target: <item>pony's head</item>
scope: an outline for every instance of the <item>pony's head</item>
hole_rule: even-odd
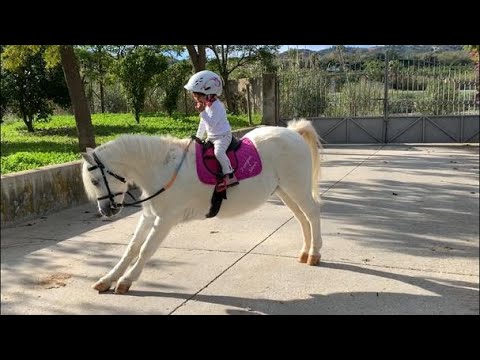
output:
[[[126,181],[123,177],[116,174],[105,166],[101,159],[101,155],[98,155],[95,150],[88,148],[81,154],[84,160],[82,170],[82,176],[85,190],[88,197],[92,201],[96,200],[98,205],[99,210],[102,215],[108,217],[115,215],[121,211],[125,194],[128,189],[128,185]]]

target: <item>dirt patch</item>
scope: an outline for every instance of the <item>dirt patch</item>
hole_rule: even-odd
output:
[[[67,283],[64,281],[68,279],[72,276],[71,275],[63,273],[59,273],[51,275],[40,278],[37,282],[37,286],[38,285],[46,289],[50,289],[54,288],[65,287]]]

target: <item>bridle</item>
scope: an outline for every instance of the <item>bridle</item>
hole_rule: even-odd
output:
[[[172,186],[183,163],[185,159],[188,152],[188,149],[194,138],[192,138],[184,150],[183,156],[172,177],[167,183],[166,185],[152,195],[144,199],[136,200],[134,196],[128,191],[125,192],[135,200],[135,201],[131,203],[125,203],[127,202],[119,203],[115,202],[114,198],[119,195],[126,193],[124,192],[120,192],[113,194],[111,190],[107,179],[106,174],[107,173],[123,183],[126,183],[126,179],[123,177],[107,169],[101,161],[98,156],[94,151],[93,154],[93,158],[97,164],[87,167],[87,169],[89,172],[94,170],[98,168],[101,171],[104,182],[108,192],[108,194],[97,198],[97,201],[108,199],[110,200],[110,207],[113,209],[117,209],[123,207],[135,206],[146,201],[147,201],[160,194]]]

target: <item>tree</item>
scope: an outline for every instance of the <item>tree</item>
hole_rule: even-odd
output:
[[[176,110],[177,106],[178,97],[182,90],[188,76],[191,71],[191,67],[189,63],[185,60],[176,63],[172,65],[165,71],[161,75],[159,79],[159,84],[165,91],[165,97],[163,98],[162,105],[167,110],[168,115],[172,115],[173,111]]]
[[[79,140],[79,147],[81,152],[85,152],[87,147],[94,148],[96,147],[92,123],[89,108],[79,70],[77,59],[72,45],[60,45],[60,54],[61,62],[70,96],[73,105]]]
[[[368,60],[364,62],[363,67],[364,65],[364,70],[363,70],[369,81],[374,81],[379,82],[384,81],[385,66],[385,62],[383,61],[384,62],[377,60]]]
[[[24,65],[14,70],[7,70],[2,77],[2,93],[8,94],[8,106],[11,111],[22,119],[27,128],[28,132],[34,132],[33,122],[35,118],[40,119],[47,119],[53,112],[47,101],[43,88],[45,81],[45,77],[43,64],[39,64],[39,57],[41,61],[41,56],[30,57]]]
[[[118,77],[121,82],[126,94],[128,103],[132,107],[137,123],[140,123],[140,114],[143,109],[147,90],[152,84],[154,76],[163,72],[168,66],[166,58],[162,54],[157,54],[154,49],[147,47],[136,47],[127,53],[125,57],[121,58],[117,64],[116,71]]]
[[[79,145],[80,151],[85,151],[87,146],[93,148],[96,146],[91,119],[78,67],[78,63],[72,45],[64,45],[62,46],[54,45],[43,47],[44,51],[42,54],[47,68],[52,68],[61,63],[63,69],[68,90],[74,110],[79,140]],[[28,61],[29,57],[36,54],[42,50],[42,46],[38,45],[10,45],[5,47],[2,54],[2,67],[8,68],[13,70],[19,68]]]
[[[103,114],[105,111],[105,87],[107,80],[107,75],[114,59],[113,53],[116,49],[112,46],[104,45],[90,45],[88,46],[80,46],[78,53],[80,62],[84,70],[84,74],[90,81],[91,86],[93,82],[97,82],[99,86],[99,95],[101,111]]]
[[[479,76],[478,75],[480,71],[480,45],[466,45],[464,46],[465,50],[469,51],[470,56],[473,61],[475,65],[477,76]],[[479,78],[477,77],[476,84],[476,88],[477,92],[475,96],[475,105],[478,107],[480,104],[480,95],[478,79]]]
[[[478,67],[479,62],[480,58],[479,60],[480,45],[464,45],[464,49],[470,53],[471,58]]]
[[[234,70],[247,64],[255,61],[268,59],[273,53],[277,53],[280,46],[278,45],[208,45],[207,47],[214,53],[215,59],[213,63],[224,80],[224,90],[228,108],[230,111],[235,112],[233,100],[227,85],[228,85],[229,76]]]
[[[197,48],[195,48],[195,45],[186,45],[190,58],[194,68],[195,73],[199,72],[200,71],[205,70],[206,66],[206,45],[197,45]]]
[[[34,132],[33,123],[35,119],[42,119],[47,120],[53,113],[52,103],[55,103],[65,108],[70,105],[68,94],[60,65],[47,69],[45,66],[44,55],[47,48],[41,47],[35,52],[27,52],[23,54],[22,61],[16,63],[11,59],[16,55],[12,48],[7,47],[5,54],[1,58],[6,60],[2,64],[2,95],[2,103],[3,111],[5,111],[7,106],[20,117],[22,118],[29,132]]]
[[[10,93],[3,90],[4,84],[4,78],[5,78],[3,66],[0,66],[0,123],[3,123],[3,117],[6,112],[10,99]],[[4,50],[4,45],[0,45],[0,58],[2,58],[3,48]]]

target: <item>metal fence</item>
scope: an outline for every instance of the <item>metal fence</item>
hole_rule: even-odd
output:
[[[333,64],[325,68],[319,68],[314,64],[305,63],[301,66],[280,66],[278,74],[279,118],[284,119],[299,117],[313,117],[418,116],[461,115],[479,115],[479,77],[478,70],[472,65],[446,65],[433,62],[412,60],[391,60],[387,59],[355,64]]]
[[[315,128],[326,144],[373,144],[398,143],[479,143],[479,115],[451,115],[449,116],[421,116],[417,117],[409,116],[377,117],[336,117],[306,118],[312,121]],[[280,120],[279,125],[286,126],[286,120]]]

